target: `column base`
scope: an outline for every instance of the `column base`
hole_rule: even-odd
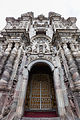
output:
[[[80,91],[80,81],[78,81],[74,82],[74,84],[75,89],[74,92],[75,90]]]
[[[7,86],[8,86],[7,82],[3,80],[0,80],[0,90],[4,90],[2,91],[8,90]]]

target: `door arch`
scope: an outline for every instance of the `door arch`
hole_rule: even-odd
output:
[[[54,83],[53,80],[54,82],[53,78],[53,74],[52,70],[48,64],[43,62],[38,62],[34,64],[31,65],[33,66],[29,68],[31,68],[29,74],[28,86],[27,89],[25,103],[25,107],[24,111],[26,111],[23,113],[26,113],[27,110],[27,112],[30,111],[38,111],[36,112],[41,111],[39,112],[43,111],[42,112],[46,111],[51,112],[53,111],[53,117],[55,113],[56,116],[58,116],[57,111],[57,105],[55,93]],[[50,116],[50,113],[49,114]]]
[[[29,63],[27,66],[28,71],[30,71],[33,66],[34,65],[38,63],[44,63],[48,65],[50,68],[52,72],[54,70],[54,66],[50,61],[43,59],[38,59],[36,60],[35,60]]]
[[[21,85],[21,89],[20,96],[18,100],[18,104],[17,107],[16,112],[18,116],[23,116],[23,112],[25,111],[24,106],[26,94],[26,92],[28,85],[27,84],[29,80],[29,73],[32,67],[38,63],[41,62],[39,63],[43,63],[47,64],[47,65],[51,70],[53,73],[54,87],[55,85],[56,96],[57,104],[59,116],[64,116],[65,114],[65,107],[64,103],[63,92],[61,86],[60,77],[59,68],[58,67],[54,68],[54,65],[50,62],[46,60],[40,59],[42,60],[38,60],[32,61],[30,64],[26,65],[25,63],[25,67],[24,67],[22,72],[23,74],[22,79],[23,81]]]

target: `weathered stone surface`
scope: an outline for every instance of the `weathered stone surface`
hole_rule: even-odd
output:
[[[7,17],[6,20],[7,24],[3,30],[1,31],[0,40],[0,118],[3,120],[20,120],[23,115],[24,111],[24,108],[26,92],[28,81],[31,69],[36,63],[43,63],[48,65],[53,73],[53,79],[55,86],[56,95],[59,118],[58,119],[64,120],[75,120],[79,118],[80,118],[80,42],[79,40],[80,36],[80,32],[77,27],[76,24],[76,18],[74,17],[69,17],[68,19],[64,19],[61,15],[54,12],[50,12],[48,18],[43,15],[39,15],[39,16],[35,18],[33,12],[29,12],[24,14],[23,14],[17,19],[16,19],[12,17]],[[50,120],[58,120],[56,119],[58,118],[38,118],[41,120]],[[23,116],[22,120],[28,120],[32,118],[24,118]],[[32,120],[36,119],[38,120],[36,117]]]

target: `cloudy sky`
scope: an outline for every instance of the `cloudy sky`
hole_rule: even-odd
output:
[[[43,15],[48,16],[48,13],[51,11],[61,14],[66,20],[68,17],[72,17],[72,16],[77,18],[77,25],[80,29],[80,0],[0,0],[0,30],[3,29],[6,24],[5,18],[8,17],[13,17],[17,18],[21,16],[21,14],[28,12],[29,12],[33,11],[35,16],[39,15],[40,14],[45,14]]]

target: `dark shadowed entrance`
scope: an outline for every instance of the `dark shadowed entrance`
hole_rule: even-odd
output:
[[[37,117],[48,117],[51,116],[49,117],[53,116],[51,117],[57,116],[57,107],[55,93],[53,80],[53,76],[50,68],[47,64],[43,63],[38,63],[34,65],[31,70],[29,76],[27,92],[25,102],[25,109],[24,116]],[[36,113],[37,111],[37,115]]]

